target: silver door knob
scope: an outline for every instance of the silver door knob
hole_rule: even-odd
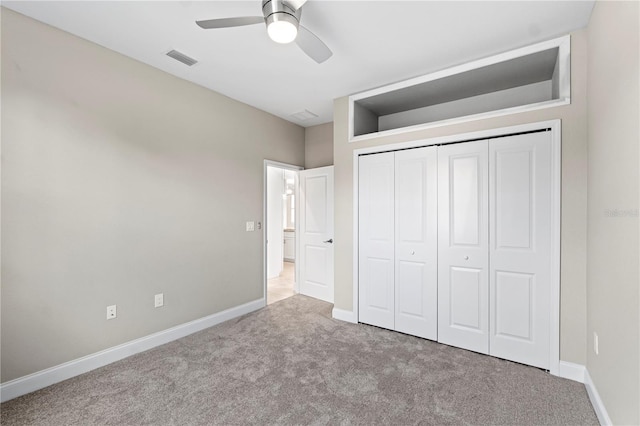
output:
[[[411,255],[415,255],[415,251],[411,251],[410,255],[411,253]]]
[[[333,239],[328,239],[330,240],[322,241],[325,243],[333,243]]]
[[[465,260],[469,260],[469,256],[465,256],[464,259]]]

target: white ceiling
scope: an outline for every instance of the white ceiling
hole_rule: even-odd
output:
[[[261,0],[239,1],[2,1],[4,6],[165,71],[243,102],[305,127],[333,121],[333,99],[420,75],[562,35],[587,25],[594,1],[466,1],[333,1],[312,0],[304,4],[301,23],[322,39],[333,51],[333,57],[319,65],[306,56],[295,44],[279,45],[270,40],[263,25],[223,29],[203,30],[195,24],[196,20],[261,14]],[[188,67],[164,55],[173,48],[199,61],[195,66]],[[316,114],[317,118],[301,121],[290,116],[306,109]]]

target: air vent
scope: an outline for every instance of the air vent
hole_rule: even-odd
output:
[[[180,52],[175,50],[171,50],[166,55],[188,66],[191,66],[197,63],[198,61]]]
[[[296,119],[300,121],[305,121],[314,118],[318,117],[318,115],[311,112],[307,110],[302,111],[291,115],[291,117]]]

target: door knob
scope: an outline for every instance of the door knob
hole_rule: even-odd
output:
[[[322,241],[325,243],[333,243],[333,239],[328,239],[330,240]]]
[[[465,260],[469,260],[469,256],[465,256],[464,259]]]
[[[415,251],[411,251],[410,255],[411,253],[411,255],[415,255]]]

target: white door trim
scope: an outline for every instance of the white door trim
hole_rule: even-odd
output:
[[[358,321],[358,279],[359,275],[358,266],[358,174],[358,156],[365,154],[369,154],[435,145],[498,137],[507,135],[544,129],[550,129],[552,141],[552,174],[551,178],[553,191],[552,196],[552,237],[551,294],[550,345],[550,374],[559,376],[560,356],[560,228],[561,217],[560,213],[561,201],[561,119],[552,120],[453,135],[378,146],[353,150],[353,288],[352,315],[341,315]]]
[[[263,213],[262,217],[263,255],[263,297],[266,306],[267,300],[267,229],[267,166],[296,171],[304,170],[304,167],[294,165],[265,159],[263,165]],[[295,187],[295,206],[296,212],[299,211],[299,185],[297,173],[296,172]],[[294,290],[297,294],[299,291],[299,281],[298,276],[299,272],[297,267],[295,267],[295,277]],[[297,260],[299,257],[299,253],[298,238],[295,238],[295,256]],[[297,233],[297,222],[296,220],[295,228]]]

